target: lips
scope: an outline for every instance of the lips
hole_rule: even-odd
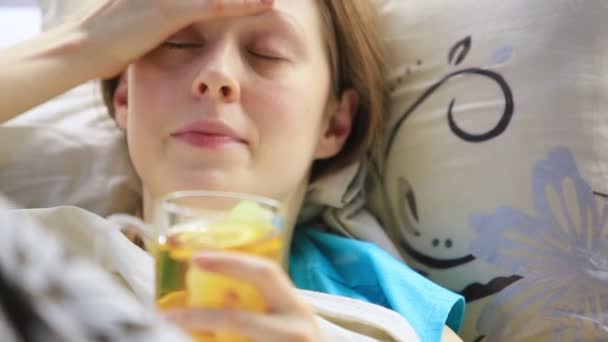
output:
[[[233,129],[227,125],[219,121],[198,121],[184,126],[171,134],[171,137],[179,140],[194,147],[201,148],[217,148],[235,144],[247,144],[247,141],[243,138]]]

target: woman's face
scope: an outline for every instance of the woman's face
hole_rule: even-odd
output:
[[[315,0],[285,0],[277,2],[274,10],[257,16],[215,19],[196,24],[175,34],[162,45],[132,65],[128,73],[128,99],[122,108],[118,103],[117,120],[127,131],[131,158],[147,192],[156,198],[172,191],[198,189],[245,192],[286,200],[306,184],[312,162],[316,159],[331,157],[338,153],[350,131],[351,115],[356,106],[356,95],[349,91],[339,99],[332,97],[330,67],[320,13]]]

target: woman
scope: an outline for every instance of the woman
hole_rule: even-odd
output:
[[[64,25],[5,53],[0,59],[12,69],[0,71],[0,81],[14,86],[0,95],[0,112],[4,121],[86,80],[100,77],[110,78],[126,69],[125,77],[105,82],[106,97],[119,126],[126,131],[130,155],[143,186],[143,220],[150,222],[158,199],[173,191],[199,189],[244,192],[270,197],[287,204],[289,215],[286,225],[291,238],[309,182],[358,160],[368,147],[380,124],[385,102],[382,50],[376,30],[375,9],[371,1],[345,1],[287,0],[197,1],[105,0],[80,20]],[[217,331],[236,331],[257,341],[323,340],[313,312],[300,297],[283,271],[270,262],[252,257],[222,253],[204,253],[194,258],[198,266],[250,282],[260,290],[272,309],[266,315],[235,311],[210,312],[206,310],[193,310],[169,313],[169,319],[190,330]],[[443,339],[458,339],[447,328]],[[25,73],[35,77],[24,80]]]

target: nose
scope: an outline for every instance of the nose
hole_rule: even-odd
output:
[[[230,66],[230,57],[226,47],[208,55],[201,67],[199,72],[193,83],[192,91],[194,98],[201,99],[207,96],[214,100],[227,103],[231,103],[239,100],[240,96],[240,85],[234,73],[235,68]]]

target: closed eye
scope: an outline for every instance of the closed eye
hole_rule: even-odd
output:
[[[253,57],[269,61],[278,62],[282,61],[285,59],[284,58],[276,56],[277,55],[271,55],[263,53],[261,53],[253,51],[249,51],[249,52]]]
[[[172,41],[168,41],[163,44],[166,48],[179,50],[182,49],[195,49],[203,47],[203,43],[187,42]]]

